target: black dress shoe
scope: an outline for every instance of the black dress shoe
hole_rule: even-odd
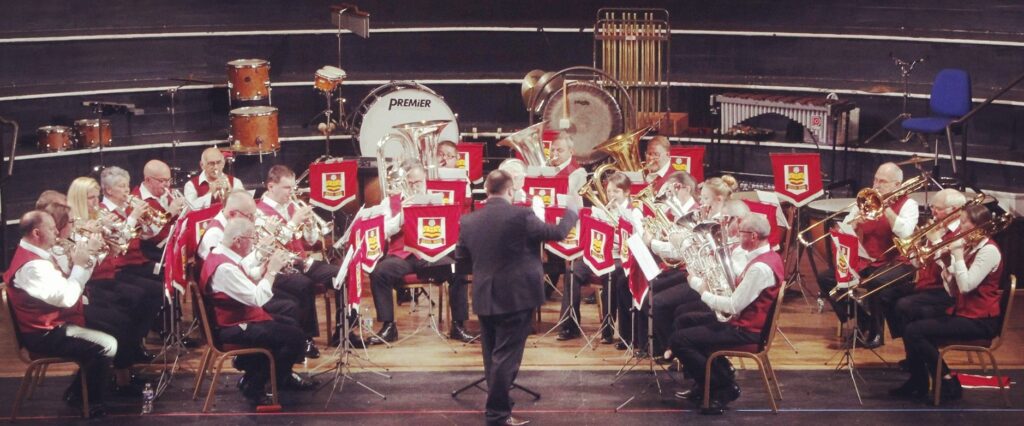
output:
[[[589,305],[598,303],[597,302],[596,296],[594,293],[590,295],[583,298],[583,303]]]
[[[92,419],[101,418],[105,417],[107,413],[105,404],[99,403],[97,404],[90,404],[89,411],[89,418]]]
[[[563,328],[555,339],[559,341],[563,341],[575,339],[581,337],[581,332],[574,327],[568,328]]]
[[[940,402],[947,402],[961,399],[963,391],[962,386],[957,377],[954,376],[950,379],[941,379]]]
[[[715,392],[715,396],[714,398],[724,403],[728,403],[736,400],[740,397],[741,393],[740,387],[734,383],[726,387]]]
[[[332,333],[330,338],[328,342],[328,346],[332,347],[336,347],[340,345],[340,328],[335,328],[335,331]]]
[[[627,344],[621,341],[618,342],[614,344],[616,345],[614,347],[618,350],[625,350],[628,348]]]
[[[449,336],[451,339],[461,341],[465,343],[468,343],[476,340],[476,336],[473,335],[466,331],[462,322],[460,321],[453,321],[450,331]]]
[[[600,342],[603,344],[610,344],[614,343],[614,337],[611,335],[602,335]]]
[[[286,390],[306,391],[313,390],[318,386],[319,382],[314,379],[306,379],[297,373],[293,373],[281,383],[278,384],[279,388]]]
[[[358,349],[362,349],[366,347],[366,345],[370,343],[364,340],[354,332],[349,334],[349,342],[352,348]]]
[[[508,416],[503,423],[504,425],[513,426],[521,426],[530,423],[530,421],[525,419],[518,418],[513,416]]]
[[[865,340],[862,345],[864,348],[871,349],[875,349],[884,345],[884,340],[883,335],[879,333]]]
[[[888,390],[889,395],[896,398],[913,399],[922,397],[927,394],[927,380],[922,383],[909,378],[904,384],[899,387]]]
[[[368,341],[371,345],[376,345],[393,342],[398,339],[398,333],[396,324],[390,321],[389,322],[385,322],[375,336],[370,337]]]
[[[686,400],[693,402],[697,402],[702,400],[703,396],[703,386],[694,382],[690,389],[676,392],[675,395],[676,398]]]
[[[320,357],[320,352],[312,339],[307,339],[306,341],[305,354],[305,358],[316,359]]]
[[[134,359],[135,363],[152,363],[156,359],[157,355],[150,352],[143,346],[140,345],[136,350],[136,353]]]
[[[722,415],[727,408],[726,403],[716,399],[710,399],[708,408],[704,408],[702,404],[698,414],[705,415]]]

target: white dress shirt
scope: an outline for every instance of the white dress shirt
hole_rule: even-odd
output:
[[[568,195],[574,195],[578,194],[579,190],[587,181],[587,173],[585,169],[580,167],[569,174],[568,179]],[[570,159],[563,163],[554,167],[560,172],[573,162],[571,156]]]
[[[191,209],[197,210],[209,207],[212,201],[212,191],[208,191],[204,196],[198,196],[198,191],[191,179],[184,185],[183,193],[187,202]],[[231,176],[233,189],[244,189],[244,185],[240,179]],[[208,175],[204,171],[199,174],[199,182],[213,182],[208,179]]]
[[[222,211],[211,220],[211,226],[214,221],[220,224],[220,227],[214,227],[208,226],[204,232],[198,248],[197,253],[204,261],[208,256],[216,247],[220,246],[224,236],[223,229],[227,222],[227,218]],[[263,265],[256,261],[255,250],[243,258],[240,262],[249,277],[256,279],[263,275]]]
[[[282,223],[286,226],[292,217],[289,212],[289,208],[292,203],[290,202],[283,204],[278,203],[269,197],[264,196],[261,201],[268,205],[284,218]],[[314,226],[305,226],[303,230],[303,239],[310,245],[314,244],[320,239],[319,230]],[[280,230],[282,238],[289,241],[293,238],[293,232],[291,227],[285,226]],[[259,227],[266,219],[265,213],[261,210],[257,209],[255,225]]]
[[[708,291],[704,291],[701,296],[702,301],[713,310],[721,313],[734,315],[741,312],[760,295],[761,291],[775,284],[774,273],[766,263],[756,263],[749,266],[743,275],[742,279],[733,292],[730,297],[715,295]],[[747,258],[748,263],[758,256],[769,252],[771,248],[767,242],[762,246],[748,253]]]
[[[996,271],[1001,261],[1001,253],[995,246],[988,244],[987,238],[979,243],[978,248],[974,248],[971,252],[976,254],[969,268],[964,259],[954,260],[952,265],[943,271],[943,285],[949,293],[951,281],[955,281],[960,293],[965,294],[975,290],[986,278],[990,274]],[[966,257],[970,253],[964,253]]]
[[[92,269],[76,265],[71,268],[70,276],[66,277],[59,269],[50,252],[21,240],[19,246],[41,257],[25,263],[13,276],[14,286],[24,291],[30,296],[53,306],[61,308],[69,308],[73,306],[80,300],[86,283],[92,273]]]
[[[647,175],[645,177],[646,182],[650,183],[667,175],[671,166],[671,161],[667,161],[666,163],[655,172]]]
[[[221,292],[241,303],[248,306],[262,306],[273,297],[272,282],[262,279],[255,283],[236,264],[225,263],[217,268],[211,280],[211,291],[216,292]],[[229,248],[222,245],[219,245],[213,249],[213,253],[224,255],[236,263],[241,263],[243,258]]]

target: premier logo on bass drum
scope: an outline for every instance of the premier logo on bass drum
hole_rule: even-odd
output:
[[[392,98],[389,102],[388,109],[389,111],[396,107],[426,108],[431,108],[431,99],[399,98]]]

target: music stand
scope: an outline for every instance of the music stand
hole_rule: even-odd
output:
[[[909,76],[916,65],[925,61],[927,57],[919,58],[909,62],[895,56],[890,52],[889,56],[893,63],[899,70],[903,87],[902,106],[901,113],[894,118],[874,134],[865,140],[862,145],[865,145],[876,139],[884,133],[888,133],[894,138],[902,143],[908,142],[912,137],[913,133],[909,132],[903,136],[896,134],[892,129],[892,127],[906,119],[911,118],[911,114],[907,110],[908,102],[910,93],[909,88]]]

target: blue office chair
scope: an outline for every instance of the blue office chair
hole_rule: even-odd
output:
[[[965,70],[957,69],[943,69],[937,74],[933,84],[929,103],[930,115],[926,117],[916,118],[910,118],[902,121],[901,126],[915,137],[927,141],[923,135],[934,135],[936,140],[945,132],[952,163],[953,172],[956,173],[956,162],[953,150],[952,129],[947,124],[970,112],[972,100],[970,76]],[[938,148],[936,143],[936,158]]]

